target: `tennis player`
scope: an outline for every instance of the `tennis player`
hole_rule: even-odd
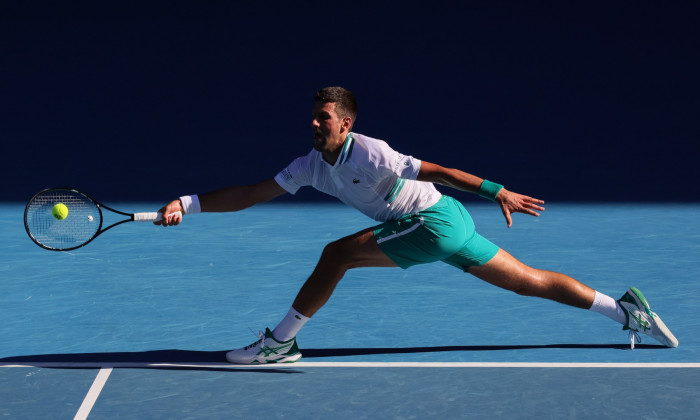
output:
[[[510,228],[513,212],[537,216],[544,209],[542,200],[512,192],[500,185],[456,169],[448,168],[396,152],[386,142],[350,131],[357,116],[357,103],[352,93],[342,87],[328,87],[315,92],[312,116],[313,150],[293,161],[273,178],[248,186],[232,186],[205,194],[179,197],[160,210],[166,217],[160,224],[167,226],[180,224],[182,217],[172,215],[179,210],[186,215],[202,212],[225,212],[238,211],[287,193],[295,194],[302,186],[311,186],[338,199],[381,223],[326,245],[313,272],[302,287],[287,314],[272,331],[268,327],[254,344],[226,353],[229,362],[239,364],[283,363],[297,361],[301,356],[295,337],[306,322],[324,305],[347,270],[359,267],[399,267],[406,269],[414,265],[443,261],[498,287],[523,295],[540,297],[600,313],[622,324],[624,330],[630,330],[632,347],[638,332],[647,334],[668,347],[677,347],[678,341],[636,288],[630,288],[618,301],[601,293],[564,274],[529,267],[477,233],[471,217],[459,201],[438,191],[434,183],[473,193],[497,202]]]

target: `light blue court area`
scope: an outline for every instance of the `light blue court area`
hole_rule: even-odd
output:
[[[43,250],[29,240],[22,225],[23,204],[0,204],[0,321],[0,418],[73,418],[81,409],[92,418],[234,418],[256,416],[311,418],[589,418],[593,417],[690,418],[700,417],[700,322],[699,318],[700,227],[693,222],[700,214],[698,204],[549,204],[540,219],[516,214],[513,228],[507,229],[497,206],[469,200],[463,204],[471,213],[481,234],[532,266],[566,273],[617,299],[631,286],[637,286],[681,342],[677,349],[664,349],[646,336],[634,351],[620,326],[597,314],[538,299],[522,297],[490,286],[441,262],[402,270],[397,268],[353,269],[340,283],[330,301],[300,332],[301,363],[270,368],[239,368],[224,364],[224,351],[254,342],[257,331],[275,325],[284,315],[326,243],[374,224],[355,210],[333,204],[268,204],[233,214],[204,214],[187,217],[180,227],[166,229],[145,224],[126,224],[106,233],[84,248],[64,253]],[[160,204],[106,203],[126,211],[154,211]]]
[[[297,366],[254,368],[216,368],[102,369],[96,376],[96,382],[103,379],[98,388],[89,385],[87,379],[95,376],[95,370],[15,368],[0,369],[0,376],[4,384],[17,383],[14,387],[4,386],[0,394],[3,400],[0,413],[5,418],[72,418],[75,413],[86,413],[93,419],[128,418],[203,418],[345,418],[352,419],[403,418],[633,418],[656,419],[696,418],[700,413],[699,391],[700,365],[693,368],[537,367],[463,367],[325,366],[313,367],[314,363],[301,363]]]

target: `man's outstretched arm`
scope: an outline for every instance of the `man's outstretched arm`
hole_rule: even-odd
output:
[[[476,193],[483,195],[482,193],[485,180],[476,176],[457,169],[443,167],[426,161],[422,161],[420,170],[417,179],[420,181],[431,182],[461,190]],[[523,213],[535,216],[539,216],[538,211],[545,211],[544,207],[540,206],[544,201],[509,191],[502,187],[493,198],[499,205],[507,222],[509,228],[512,226],[512,213]],[[485,182],[489,184],[496,185],[487,181]]]
[[[202,212],[232,212],[242,210],[259,203],[268,201],[281,195],[287,192],[272,178],[271,178],[256,184],[244,186],[233,186],[227,187],[207,193],[199,195],[199,204]],[[163,220],[155,223],[160,225],[167,226],[176,225],[181,222],[181,217],[172,214],[179,211],[186,215],[186,212],[180,199],[175,199],[160,210],[165,216]]]

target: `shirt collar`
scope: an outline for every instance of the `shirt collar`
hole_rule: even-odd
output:
[[[352,153],[353,147],[355,142],[350,132],[347,136],[340,154],[334,166],[338,167],[342,165],[348,161]]]
[[[351,132],[347,136],[340,153],[335,163],[332,167],[334,168],[338,168],[349,160],[354,146],[355,141],[353,137]],[[319,157],[324,163],[329,164],[323,159],[323,155],[319,151],[318,155]]]

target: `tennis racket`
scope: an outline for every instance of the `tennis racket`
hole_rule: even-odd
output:
[[[128,213],[116,210],[98,202],[86,194],[71,188],[50,188],[41,191],[32,197],[26,205],[24,216],[25,228],[29,236],[36,244],[45,249],[59,251],[69,251],[84,246],[109,229],[127,222],[150,222],[162,220],[162,213],[155,212],[135,213]],[[103,228],[103,209],[128,217]],[[67,209],[67,214],[60,214],[54,217],[54,207],[62,203]]]

